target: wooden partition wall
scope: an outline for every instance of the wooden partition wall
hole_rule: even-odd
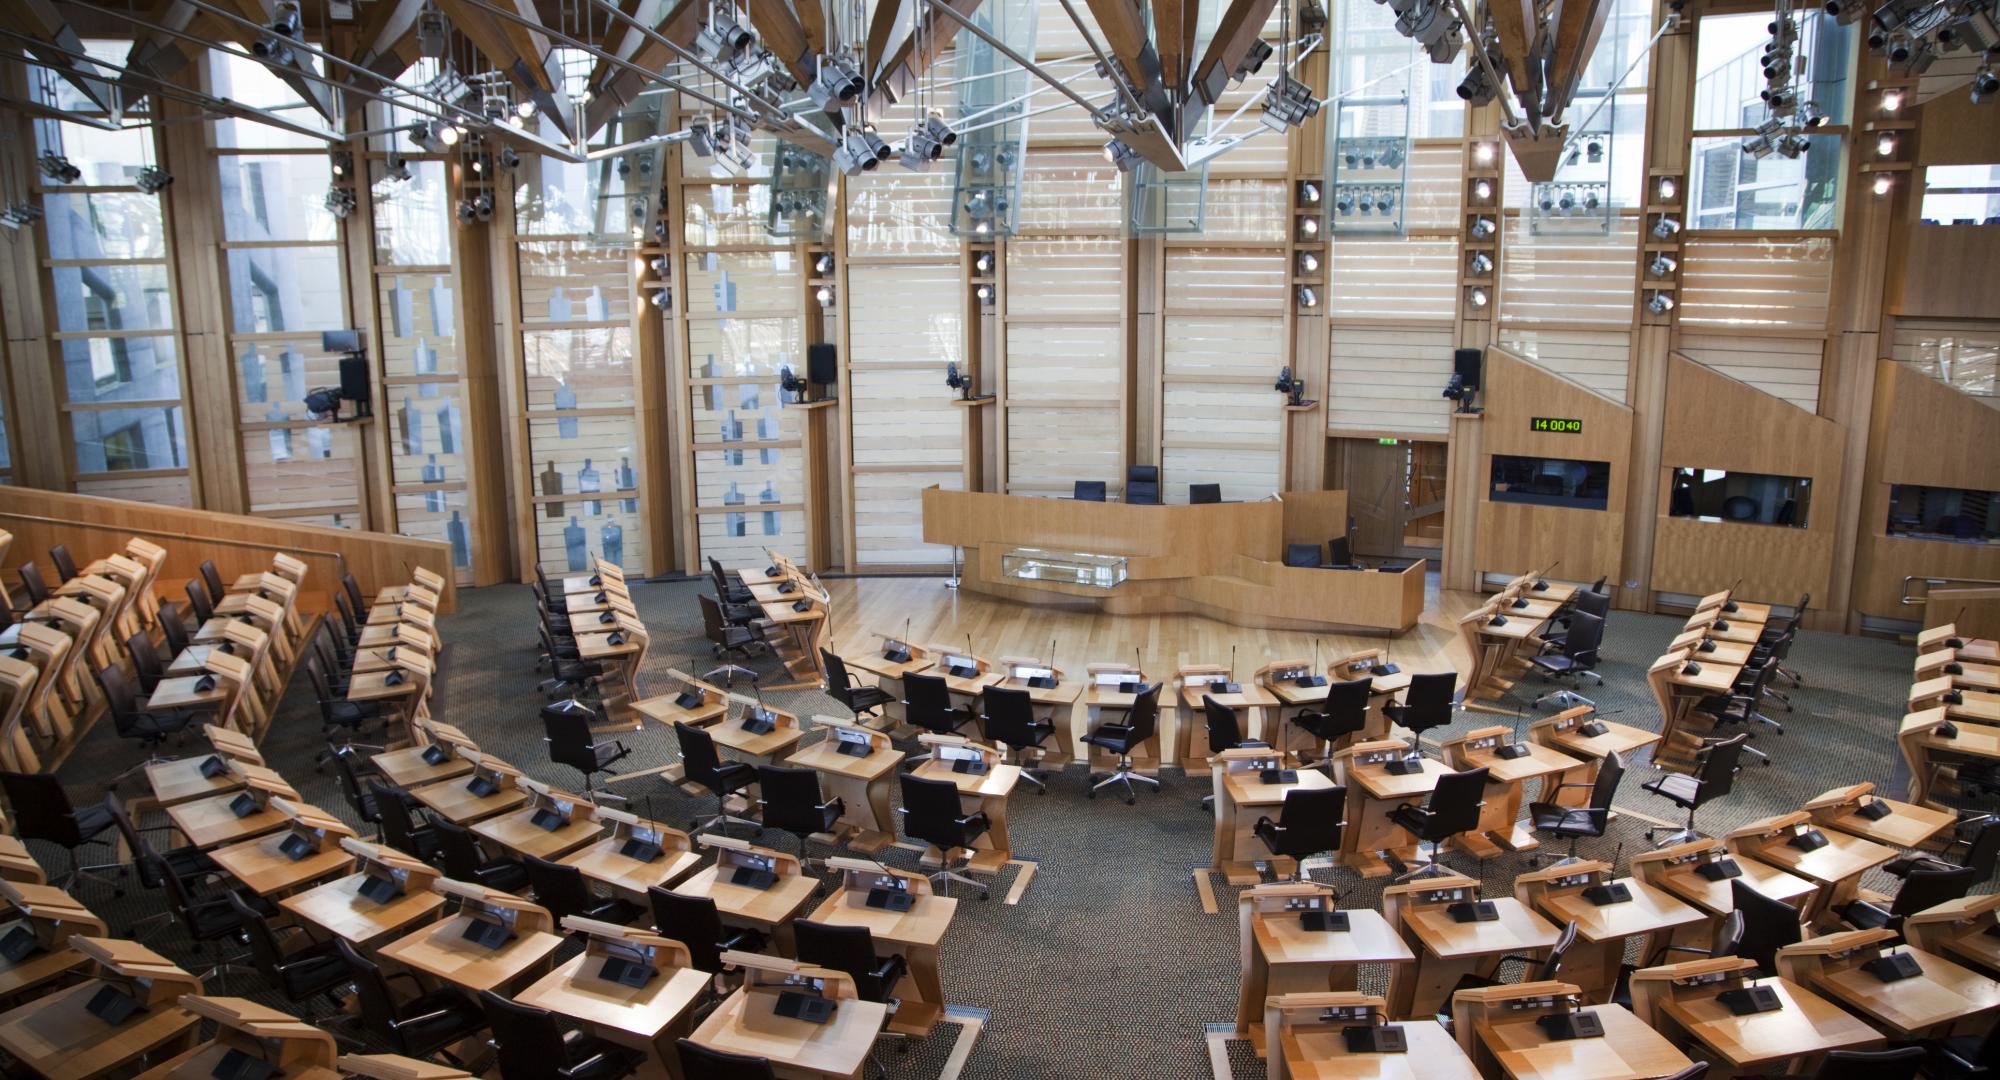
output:
[[[304,561],[309,567],[300,602],[303,610],[325,609],[343,564],[370,597],[380,587],[408,582],[418,566],[435,572],[447,582],[438,607],[441,612],[455,610],[456,591],[449,545],[443,542],[199,510],[192,510],[34,489],[8,488],[0,507],[0,526],[15,536],[0,572],[12,575],[16,566],[29,561],[40,562],[46,578],[53,579],[46,552],[55,544],[65,544],[79,564],[122,549],[127,540],[135,535],[166,548],[169,558],[159,574],[159,592],[170,599],[178,595],[183,581],[196,577],[202,561],[213,561],[225,582],[244,574],[270,568],[272,554],[283,553]]]
[[[1827,591],[1840,512],[1843,429],[1831,420],[1679,355],[1670,358],[1651,588],[1659,592],[1701,595],[1740,579],[1735,594],[1754,601],[1791,604],[1804,592],[1823,599]],[[1671,472],[1680,467],[1810,478],[1810,498],[1803,527],[1725,522],[1670,516]]]
[[[1619,579],[1631,438],[1632,410],[1588,388],[1497,348],[1488,348],[1485,363],[1485,412],[1479,424],[1480,457],[1466,470],[1455,471],[1453,479],[1478,485],[1475,567],[1478,573],[1515,574],[1560,563],[1559,576],[1566,580],[1591,581],[1600,576]],[[1608,500],[1604,511],[1491,500],[1490,493],[1492,457],[1509,455],[1607,462],[1610,468]],[[1580,432],[1535,431],[1536,418],[1582,421]]]
[[[1862,493],[1853,608],[1863,616],[1884,619],[1937,621],[1920,608],[1901,603],[1906,576],[2000,581],[2000,545],[1935,541],[1886,535],[1891,486],[1909,484],[2000,492],[2000,407],[1933,379],[1911,365],[1884,360],[1877,364],[1875,404],[1870,435],[1869,466]]]

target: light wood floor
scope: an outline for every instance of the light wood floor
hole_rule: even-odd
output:
[[[1142,669],[1152,678],[1171,678],[1179,664],[1231,663],[1231,646],[1236,646],[1236,677],[1246,680],[1265,662],[1288,658],[1313,659],[1316,643],[1321,664],[1359,650],[1384,647],[1398,664],[1414,671],[1469,670],[1470,660],[1457,637],[1456,618],[1485,600],[1477,594],[1428,588],[1424,616],[1412,630],[1394,637],[1351,634],[1324,634],[1240,627],[1196,615],[1122,616],[1017,603],[944,586],[942,578],[859,578],[822,581],[832,594],[832,648],[846,655],[876,648],[884,635],[900,637],[906,633],[919,644],[966,648],[991,661],[1005,654],[1048,658],[1053,640],[1054,665],[1071,674],[1081,674],[1090,662],[1132,662],[1136,650]]]

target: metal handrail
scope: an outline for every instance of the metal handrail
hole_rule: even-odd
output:
[[[1902,586],[1899,603],[1903,605],[1921,605],[1928,602],[1928,594],[1933,588],[1955,586],[1990,587],[2000,587],[2000,580],[1950,577],[1930,577],[1922,575],[1906,575],[1902,580]],[[1923,581],[1925,596],[1913,596],[1911,592],[1911,582]]]

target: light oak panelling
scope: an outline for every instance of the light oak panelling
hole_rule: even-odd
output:
[[[192,482],[184,470],[174,475],[135,477],[126,477],[115,474],[92,474],[79,476],[75,482],[78,494],[184,508],[192,499]]]
[[[1162,365],[1162,498],[1169,502],[1186,502],[1188,484],[1220,483],[1225,500],[1261,498],[1280,487],[1284,399],[1271,388],[1278,370],[1286,364],[1284,316],[1288,291],[1287,260],[1283,251],[1186,248],[1166,251]]]
[[[1679,323],[1684,330],[1727,332],[1732,328],[1820,331],[1826,326],[1833,265],[1833,241],[1825,238],[1696,238],[1684,244],[1679,292]]]
[[[1016,492],[1070,492],[1075,480],[1103,480],[1112,494],[1122,492],[1122,449],[1116,405],[1091,409],[1037,407],[1016,403],[1007,409],[1008,488]]]
[[[1374,432],[1442,436],[1447,430],[1452,404],[1440,396],[1452,372],[1453,334],[1450,324],[1414,325],[1402,328],[1335,324],[1330,327],[1330,385],[1326,393],[1330,432]]]
[[[1355,237],[1341,236],[1333,243],[1326,288],[1328,309],[1332,318],[1411,321],[1446,320],[1453,316],[1457,301],[1457,243],[1450,238]]]
[[[1803,592],[1825,597],[1840,511],[1845,433],[1840,425],[1681,356],[1670,358],[1651,588],[1663,592],[1704,594],[1740,578],[1737,594],[1754,601],[1793,604]],[[1672,469],[1696,468],[1810,478],[1811,497],[1804,527],[1704,521],[1667,516]]]
[[[1097,149],[1031,149],[1025,157],[1017,222],[1023,234],[1059,231],[1116,234],[1123,229],[1124,177]]]
[[[1906,315],[1979,317],[2000,309],[2000,243],[2000,225],[1992,224],[1939,226],[1916,224],[1910,226],[1906,239],[1906,263],[1900,286],[1901,294],[1893,310]],[[1984,118],[1983,126],[1991,127],[1990,118]]]
[[[1286,184],[1282,181],[1220,178],[1208,181],[1202,239],[1220,244],[1235,241],[1278,242],[1286,239],[1288,195]]]
[[[1546,227],[1538,233],[1531,229],[1526,215],[1507,219],[1500,263],[1499,316],[1502,322],[1537,322],[1629,326],[1632,319],[1633,293],[1637,272],[1638,221],[1633,218],[1613,217],[1610,231]]]
[[[847,179],[847,252],[852,257],[955,256],[961,243],[950,231],[955,175],[948,157],[923,174],[901,169],[881,169]]]
[[[1123,322],[1117,317],[1124,304],[1122,244],[1107,238],[1074,238],[1058,240],[1016,240],[1006,245],[1005,388],[1004,410],[1007,488],[1012,491],[1069,491],[1077,479],[1104,480],[1112,492],[1122,491],[1124,362]]]
[[[1817,410],[1825,341],[1821,338],[1792,338],[1685,332],[1680,337],[1680,351],[1688,358],[1761,391],[1780,398],[1810,413]]]
[[[935,483],[958,488],[963,465],[963,418],[942,378],[947,361],[965,367],[958,267],[956,262],[884,266],[854,266],[848,271],[850,348],[848,406],[851,411],[856,565],[945,564],[951,549],[921,542],[921,490]]]
[[[1123,301],[1121,243],[1109,238],[1080,237],[1057,240],[1017,240],[1007,243],[1007,305],[1010,322],[1056,315],[1087,316],[1115,322]]]
[[[1545,368],[1581,384],[1621,404],[1628,403],[1627,388],[1632,335],[1627,331],[1542,330],[1529,327],[1508,326],[1499,330],[1498,343]]]
[[[1475,561],[1478,573],[1518,573],[1562,562],[1562,577],[1587,581],[1603,575],[1619,581],[1632,410],[1567,379],[1496,347],[1486,350],[1482,455]],[[1603,511],[1490,501],[1491,456],[1512,455],[1609,462],[1610,469],[1607,507]],[[1575,418],[1584,421],[1581,434],[1538,433],[1532,430],[1533,417]]]

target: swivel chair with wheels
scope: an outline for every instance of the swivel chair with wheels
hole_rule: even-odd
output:
[[[726,686],[733,686],[734,678],[740,674],[754,683],[757,677],[755,671],[731,661],[732,655],[749,662],[753,649],[762,648],[768,651],[770,647],[761,632],[749,624],[726,620],[722,608],[715,598],[701,593],[698,598],[701,609],[705,635],[715,656],[723,663],[703,675],[703,679],[712,679],[719,674],[724,676]]]
[[[160,746],[167,738],[181,735],[194,720],[195,712],[185,709],[154,710],[141,707],[131,682],[123,668],[112,664],[96,673],[117,733],[121,738],[139,741],[146,755],[145,760],[113,778],[110,783],[115,786],[147,766],[165,760],[158,753]]]
[[[12,824],[12,833],[20,839],[46,841],[63,847],[69,856],[69,869],[51,879],[50,884],[61,888],[75,881],[86,880],[123,889],[116,881],[98,872],[105,871],[125,872],[119,863],[81,865],[77,849],[87,844],[99,843],[115,847],[115,841],[104,836],[116,826],[112,813],[103,805],[74,806],[60,780],[52,773],[0,772],[0,793],[4,793]]]
[[[1239,718],[1236,710],[1215,700],[1212,695],[1204,694],[1202,698],[1205,725],[1209,751],[1211,758],[1226,751],[1247,747],[1264,747],[1269,745],[1261,741],[1245,739],[1242,734]],[[1212,806],[1215,796],[1211,793],[1201,799],[1203,807]]]
[[[1667,830],[1660,828],[1646,829],[1647,839],[1658,847],[1666,847],[1701,839],[1703,835],[1695,829],[1695,812],[1703,805],[1727,795],[1732,789],[1741,749],[1749,737],[1747,733],[1740,733],[1727,739],[1709,743],[1699,753],[1699,765],[1695,774],[1667,773],[1642,785],[1642,789],[1665,798],[1687,811],[1686,825],[1661,840],[1655,835]]]
[[[1965,896],[1976,880],[1974,868],[1967,866],[1942,866],[1935,868],[1920,868],[1909,871],[1887,909],[1863,899],[1852,900],[1837,911],[1842,921],[1857,929],[1890,929],[1901,933],[1904,920],[1907,916]]]
[[[990,820],[983,811],[963,813],[958,786],[947,780],[927,779],[903,772],[899,777],[903,798],[903,830],[906,836],[938,848],[941,854],[940,868],[928,877],[948,894],[951,880],[980,888],[982,901],[988,898],[988,884],[956,872],[965,862],[955,860],[954,852],[965,851],[968,862],[973,843],[990,829]]]
[[[1329,756],[1311,764],[1313,768],[1327,764],[1333,751],[1339,748],[1341,740],[1351,735],[1358,735],[1366,729],[1372,692],[1372,680],[1364,678],[1333,682],[1328,685],[1326,700],[1316,709],[1303,709],[1290,719],[1292,724],[1327,745]]]
[[[576,1030],[565,1032],[551,1011],[518,1003],[490,990],[479,992],[497,1051],[499,1080],[621,1080],[637,1071],[646,1062],[646,1055]]]
[[[1434,728],[1449,725],[1453,720],[1456,703],[1457,674],[1452,672],[1414,674],[1401,702],[1383,706],[1384,715],[1393,723],[1412,731],[1411,747],[1421,754],[1423,733]]]
[[[1811,1080],[1916,1080],[1928,1054],[1924,1046],[1913,1045],[1873,1051],[1832,1050],[1828,1052],[1812,1075]]]
[[[689,949],[691,967],[713,975],[721,975],[724,969],[722,954],[730,951],[753,953],[762,951],[766,944],[766,937],[757,930],[724,925],[714,899],[706,896],[688,896],[657,885],[647,889],[656,931],[662,936],[680,941]]]
[[[1577,848],[1581,838],[1603,838],[1608,827],[1612,802],[1626,769],[1621,757],[1615,751],[1600,762],[1597,775],[1591,784],[1560,784],[1557,789],[1588,788],[1592,792],[1585,806],[1569,806],[1551,802],[1530,802],[1529,813],[1533,830],[1570,840],[1568,853],[1554,865],[1564,865],[1578,861]],[[1532,853],[1529,865],[1539,865],[1544,856]]]
[[[908,672],[902,678],[904,696],[902,701],[906,722],[931,734],[946,735],[955,734],[973,719],[971,706],[957,706],[952,703],[949,685],[942,676]],[[909,765],[931,758],[931,753],[921,753],[905,759]]]
[[[363,1029],[392,1051],[410,1057],[428,1060],[451,1045],[488,1027],[480,1006],[455,987],[445,987],[399,1002],[381,968],[343,939],[335,939],[335,948],[346,962],[353,979]]]
[[[838,797],[826,800],[822,796],[819,775],[814,769],[759,765],[757,769],[757,781],[761,797],[763,827],[789,833],[798,840],[800,863],[810,873],[814,861],[806,854],[812,835],[832,832],[846,810],[844,800]]]
[[[1133,751],[1153,737],[1157,729],[1158,703],[1161,683],[1140,690],[1122,722],[1105,722],[1083,737],[1083,742],[1100,747],[1118,755],[1118,762],[1109,774],[1092,774],[1089,795],[1092,799],[1101,788],[1120,783],[1127,793],[1127,806],[1136,802],[1133,781],[1149,785],[1156,794],[1160,788],[1160,780],[1135,771],[1132,761]]]
[[[598,716],[597,712],[573,697],[540,709],[550,760],[554,763],[569,766],[583,775],[583,794],[591,803],[607,800],[625,801],[623,796],[597,788],[593,780],[598,773],[612,774],[612,766],[632,753],[622,742],[615,740],[598,741],[590,728]]]
[[[1579,610],[1575,615],[1560,652],[1539,654],[1529,658],[1530,665],[1547,677],[1558,680],[1569,680],[1567,684],[1535,699],[1533,704],[1539,706],[1552,698],[1565,708],[1580,704],[1595,706],[1595,702],[1574,692],[1574,686],[1579,677],[1588,676],[1601,685],[1603,680],[1595,671],[1604,624],[1603,618]]]
[[[1742,914],[1744,923],[1736,954],[1755,961],[1763,975],[1776,975],[1775,958],[1778,950],[1802,940],[1804,936],[1801,911],[1791,905],[1765,895],[1739,877],[1731,880],[1733,910]]]
[[[908,972],[907,961],[902,953],[880,955],[870,931],[864,926],[833,925],[800,918],[793,923],[798,961],[843,972],[853,977],[858,995],[862,1000],[891,1005],[891,1015],[898,1000],[892,995],[897,985]]]
[[[530,884],[525,868],[518,860],[507,856],[489,858],[482,850],[475,835],[464,827],[438,817],[432,824],[438,839],[438,854],[441,867],[448,878],[475,883],[504,892],[520,893],[528,889]]]
[[[352,980],[344,960],[335,949],[331,941],[311,943],[305,933],[298,933],[300,946],[288,951],[269,921],[233,890],[224,894],[248,940],[250,964],[262,977],[270,989],[282,995],[287,1002],[297,1005],[324,994],[337,1006],[342,998],[336,991]]]
[[[148,632],[140,631],[129,636],[125,643],[126,651],[132,657],[134,673],[138,680],[137,692],[149,695],[155,691],[160,681],[166,677],[165,664]]]
[[[1054,734],[1054,723],[1035,716],[1031,694],[1025,689],[989,686],[982,693],[984,727],[986,738],[1010,748],[1021,769],[1020,778],[1034,785],[1038,794],[1046,794],[1045,776],[1034,766],[1045,752],[1047,740]]]
[[[556,924],[571,915],[627,926],[646,912],[640,906],[621,899],[600,897],[591,892],[588,881],[577,867],[555,862],[524,853],[523,861],[536,903],[549,911]]]
[[[1286,793],[1279,819],[1275,821],[1267,816],[1260,816],[1253,826],[1253,833],[1273,855],[1295,859],[1295,880],[1307,880],[1305,862],[1309,857],[1338,850],[1345,825],[1344,815],[1347,790],[1343,785],[1314,789],[1294,788]]]
[[[698,834],[719,824],[741,824],[761,829],[760,823],[727,813],[727,805],[730,795],[756,785],[757,772],[750,764],[721,760],[711,735],[704,729],[677,720],[674,725],[683,760],[685,782],[697,783],[718,798],[717,814],[697,821],[688,831]]]
[[[1449,875],[1451,871],[1441,861],[1441,845],[1453,836],[1476,830],[1489,769],[1481,768],[1441,775],[1425,804],[1403,803],[1390,812],[1390,821],[1409,832],[1421,842],[1431,843],[1430,858],[1397,878],[1398,882]]]
[[[735,1054],[712,1049],[685,1037],[676,1041],[676,1051],[684,1075],[691,1078],[698,1077],[702,1080],[776,1080],[776,1074],[768,1058]]]
[[[858,723],[875,716],[883,705],[898,699],[880,687],[862,684],[848,669],[843,658],[837,653],[822,647],[819,652],[825,674],[824,687],[827,694],[848,708]]]

